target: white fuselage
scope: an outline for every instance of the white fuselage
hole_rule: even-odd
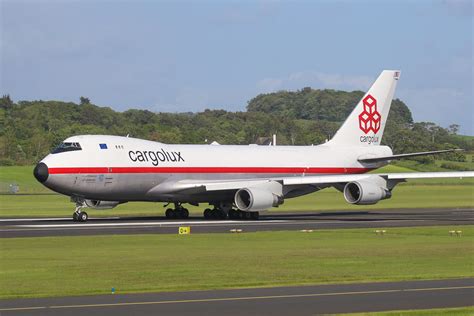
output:
[[[43,184],[55,191],[69,196],[81,198],[114,201],[161,201],[184,202],[208,202],[232,200],[233,192],[222,192],[196,195],[166,194],[157,194],[152,189],[167,181],[177,181],[181,179],[210,180],[225,180],[267,178],[276,176],[299,177],[307,175],[364,173],[382,166],[385,162],[374,164],[361,164],[357,159],[361,157],[372,157],[392,155],[391,149],[385,146],[372,146],[360,147],[320,145],[316,146],[268,146],[246,145],[172,145],[132,138],[114,136],[86,135],[70,137],[65,142],[80,143],[81,150],[69,151],[50,154],[41,161],[47,166],[48,175]],[[288,188],[285,193],[286,197],[292,197],[316,191],[322,187],[307,186],[303,187]]]

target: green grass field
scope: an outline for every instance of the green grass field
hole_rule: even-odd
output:
[[[442,316],[446,315],[455,316],[470,316],[474,315],[474,307],[469,307],[456,308],[434,309],[417,310],[397,311],[378,312],[366,313],[360,313],[340,314],[340,316],[344,315],[347,316]]]
[[[345,202],[342,193],[334,189],[327,189],[301,197],[287,200],[278,208],[273,208],[272,211],[321,211],[399,208],[468,207],[474,207],[474,178],[460,180],[456,179],[436,179],[416,180],[400,184],[394,189],[392,199],[382,201],[375,205],[369,206],[363,206],[351,205]],[[71,216],[75,205],[70,202],[68,197],[52,193],[46,189],[33,178],[31,172],[32,167],[23,167],[0,167],[0,183],[17,183],[20,187],[20,194],[8,194],[0,195],[0,217],[56,216]],[[140,215],[162,215],[164,211],[163,203],[132,202],[121,205],[111,210],[88,210],[89,215],[93,216]],[[405,167],[391,165],[381,169],[377,172],[413,172],[413,170]],[[199,207],[187,206],[192,214],[200,214],[207,205],[202,205]]]
[[[34,193],[53,193],[52,191],[46,188],[38,182],[36,180],[33,176],[33,170],[34,166],[0,166],[0,192],[4,193],[8,193],[10,184],[14,184],[18,185],[20,190],[19,193],[25,193],[29,194]]]
[[[449,227],[388,228],[385,236],[375,235],[372,229],[324,230],[306,234],[296,231],[231,234],[162,235],[117,235],[72,237],[6,238],[0,239],[0,298],[107,294],[113,286],[118,293],[233,288],[353,282],[386,281],[474,277],[474,226],[457,226],[455,230],[463,230],[463,237],[452,237],[448,235]]]

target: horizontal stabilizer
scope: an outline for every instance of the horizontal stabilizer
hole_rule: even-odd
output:
[[[402,154],[393,155],[389,156],[377,157],[363,158],[359,158],[358,161],[364,163],[373,163],[385,161],[395,160],[405,158],[420,156],[431,155],[445,153],[458,151],[462,151],[462,149],[450,149],[446,150],[442,150],[425,152],[412,153]]]

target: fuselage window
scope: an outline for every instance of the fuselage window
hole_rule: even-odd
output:
[[[63,142],[58,146],[50,153],[54,154],[64,152],[73,151],[82,150],[82,149],[79,143],[75,142]]]

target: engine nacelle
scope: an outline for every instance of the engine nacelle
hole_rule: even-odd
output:
[[[386,188],[379,185],[375,183],[362,181],[357,182],[350,182],[346,184],[343,191],[345,200],[349,203],[353,204],[364,205],[376,204],[379,200],[390,198],[392,193]]]
[[[268,209],[272,207],[277,206],[283,203],[283,199],[269,190],[261,188],[242,188],[237,191],[235,195],[234,200],[235,204],[239,210],[244,211],[260,211]]]
[[[84,200],[85,205],[93,209],[111,209],[117,206],[117,205],[121,203],[117,201],[110,201],[92,200]]]

